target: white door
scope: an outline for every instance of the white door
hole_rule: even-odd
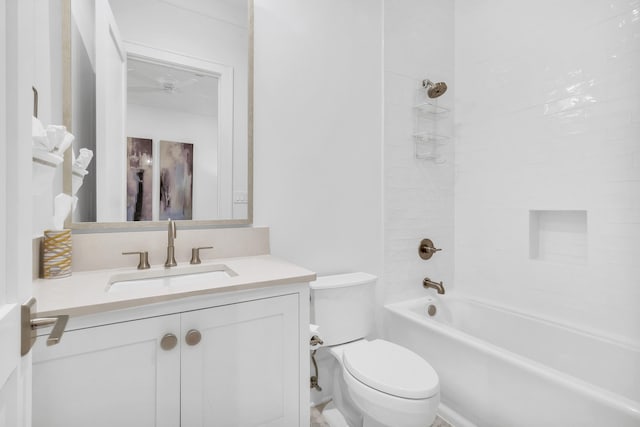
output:
[[[126,122],[126,79],[127,75],[126,54],[115,20],[107,0],[96,0],[95,16],[96,70],[96,178],[97,195],[96,197],[98,221],[117,222],[126,221],[126,176],[125,172],[126,136],[125,128]]]
[[[7,426],[18,423],[14,409],[16,405],[14,401],[17,397],[17,392],[15,384],[15,378],[17,366],[18,343],[14,332],[17,328],[17,305],[13,299],[9,301],[7,297],[8,291],[6,283],[6,243],[6,208],[7,204],[6,189],[7,179],[4,175],[0,181],[0,243],[0,270],[0,299],[0,336],[4,342],[0,349],[0,426]],[[2,132],[0,143],[0,170],[5,170],[7,153],[6,110],[6,31],[0,31],[0,128]],[[6,0],[0,0],[0,16],[1,28],[6,28]],[[6,341],[4,337],[11,337]]]
[[[268,426],[293,426],[299,424],[299,362],[298,295],[277,297],[195,311],[182,314],[182,411],[182,427],[203,426],[237,427]]]
[[[19,213],[31,212],[31,112],[32,48],[31,21],[33,10],[33,0],[0,0],[0,427],[30,427],[31,363],[30,355],[20,357],[20,305],[31,295],[31,216]]]
[[[175,427],[180,425],[180,315],[176,314],[65,332],[61,343],[47,348],[44,337],[38,339],[33,350],[33,427],[101,427],[124,426],[147,427]]]

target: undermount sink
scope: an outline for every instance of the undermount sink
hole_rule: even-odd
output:
[[[117,274],[112,276],[109,281],[107,292],[115,292],[170,289],[191,286],[224,284],[228,279],[238,275],[224,264],[210,264],[212,265],[182,266],[159,270],[148,270]]]

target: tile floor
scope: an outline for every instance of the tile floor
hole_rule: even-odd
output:
[[[328,402],[311,408],[311,414],[310,427],[331,427],[331,425],[323,418],[322,411]],[[434,422],[430,427],[454,427],[449,423],[438,416]]]
[[[432,427],[453,427],[450,423],[437,416],[435,421],[434,422],[431,426]]]

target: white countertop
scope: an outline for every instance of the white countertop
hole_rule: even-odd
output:
[[[214,259],[205,261],[201,265],[210,264],[214,265],[223,264],[238,274],[225,280],[223,284],[205,285],[200,283],[184,286],[151,290],[143,290],[132,287],[131,291],[107,292],[111,276],[139,271],[134,267],[92,271],[75,272],[69,277],[57,279],[39,279],[33,282],[33,294],[37,301],[37,316],[49,316],[65,314],[72,316],[85,315],[139,306],[191,296],[260,288],[312,281],[316,278],[315,273],[270,255]],[[153,265],[149,271],[163,272],[166,267]],[[188,263],[180,263],[179,267],[188,266]]]

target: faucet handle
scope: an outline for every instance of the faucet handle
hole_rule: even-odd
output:
[[[148,261],[148,252],[146,251],[140,251],[136,252],[124,252],[121,254],[126,255],[131,255],[138,254],[139,256],[139,263],[137,267],[137,269],[141,270],[150,268],[150,265]]]
[[[213,246],[208,246],[206,247],[202,247],[192,248],[192,256],[190,262],[190,264],[201,264],[201,260],[200,258],[199,251],[202,249],[213,249]]]

